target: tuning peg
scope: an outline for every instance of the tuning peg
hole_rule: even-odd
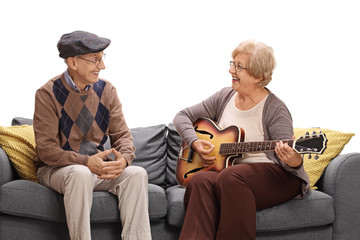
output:
[[[320,130],[318,136],[319,139],[321,137],[319,136],[323,134],[322,130]]]
[[[312,136],[318,138],[320,138],[320,136],[322,132],[321,129],[318,134],[316,131],[313,131]]]

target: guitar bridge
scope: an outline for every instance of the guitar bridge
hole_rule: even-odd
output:
[[[193,152],[192,148],[191,148],[188,146],[182,147],[181,145],[179,152],[179,160],[183,160],[189,162],[187,163],[191,163],[192,162]],[[189,150],[187,158],[183,158],[182,155],[183,157],[183,151],[188,148],[189,148]]]

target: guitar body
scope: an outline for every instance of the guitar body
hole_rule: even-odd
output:
[[[181,186],[186,187],[190,181],[193,175],[199,172],[206,171],[214,171],[219,172],[225,168],[233,165],[233,162],[235,158],[241,157],[241,155],[220,155],[219,153],[220,145],[223,143],[227,143],[240,142],[244,141],[245,135],[244,130],[235,126],[231,126],[222,130],[214,121],[206,118],[201,118],[194,123],[194,128],[199,139],[206,140],[210,142],[215,146],[213,151],[211,155],[216,157],[215,163],[212,165],[206,168],[202,165],[202,162],[200,157],[197,153],[192,151],[190,147],[183,141],[180,149],[179,156],[177,163],[176,174],[176,178],[178,182]]]

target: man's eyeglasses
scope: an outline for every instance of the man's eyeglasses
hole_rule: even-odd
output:
[[[84,58],[80,56],[76,56],[76,57],[81,59],[92,63],[96,65],[97,67],[105,58],[106,54],[102,54],[104,55],[99,59],[95,58],[95,60],[91,60]]]
[[[234,66],[236,71],[239,72],[242,70],[247,70],[247,68],[242,67],[240,64],[236,65],[235,65],[234,61],[230,61],[230,67],[233,67]]]

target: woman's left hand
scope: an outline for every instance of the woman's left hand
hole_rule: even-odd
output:
[[[295,168],[300,166],[303,160],[302,159],[301,155],[293,150],[287,143],[282,143],[284,142],[280,141],[276,143],[275,151],[278,157],[281,161],[285,163],[289,166]]]

